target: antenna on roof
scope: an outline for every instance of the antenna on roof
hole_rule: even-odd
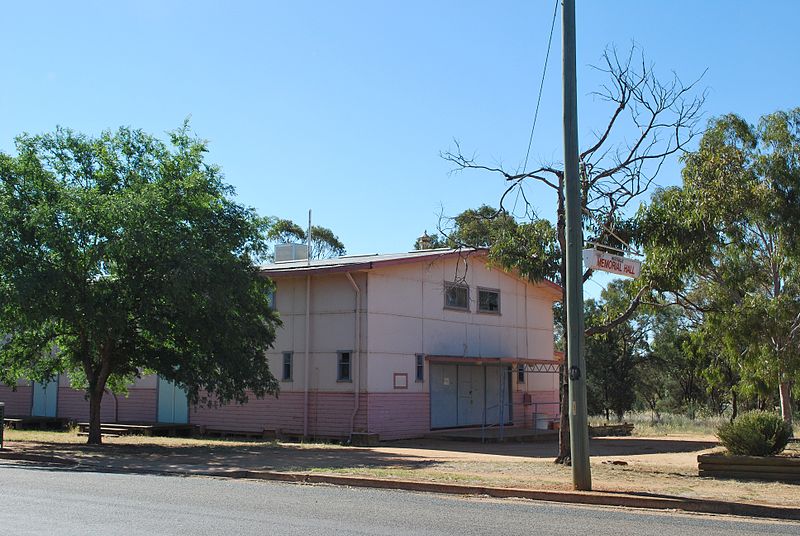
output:
[[[311,255],[311,235],[312,231],[311,222],[312,211],[309,208],[308,217],[307,243],[308,254],[307,257],[307,265],[310,265]]]

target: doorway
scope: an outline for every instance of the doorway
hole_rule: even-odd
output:
[[[158,376],[158,389],[157,422],[164,423],[179,423],[183,424],[188,423],[188,399],[186,391],[174,382]]]
[[[47,382],[33,382],[32,385],[33,396],[31,412],[31,416],[50,417],[56,417],[57,413],[58,377]]]

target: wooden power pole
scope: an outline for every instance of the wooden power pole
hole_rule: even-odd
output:
[[[583,280],[582,251],[583,245],[580,189],[577,112],[575,4],[572,0],[563,0],[562,10],[563,99],[564,153],[566,224],[567,245],[566,262],[567,359],[569,380],[569,412],[571,459],[574,490],[591,490],[591,472],[589,462],[586,381],[584,343]]]

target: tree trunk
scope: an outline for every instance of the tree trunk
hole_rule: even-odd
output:
[[[102,443],[101,434],[101,420],[100,416],[101,402],[103,395],[103,390],[91,389],[89,392],[89,405],[90,409],[89,416],[89,434],[87,443],[93,445],[99,445]]]
[[[560,408],[559,448],[557,458],[553,461],[556,463],[569,465],[571,460],[570,434],[569,419],[568,384],[567,375],[567,367],[565,362],[560,368],[559,380]]]
[[[111,357],[113,349],[113,342],[110,338],[100,347],[99,356],[99,363],[95,365],[90,357],[87,353],[84,357],[84,370],[88,384],[89,402],[90,410],[88,444],[95,445],[102,444],[100,423],[101,425],[100,413],[101,403],[105,390],[106,385],[112,371]]]
[[[731,422],[735,420],[738,415],[738,396],[736,391],[732,389],[731,394],[732,411],[731,418]]]
[[[781,414],[784,420],[791,425],[793,416],[792,414],[791,397],[791,382],[784,379],[780,382],[779,386],[780,398]]]
[[[559,189],[557,215],[557,238],[561,252],[559,271],[562,285],[562,324],[564,332],[564,362],[560,368],[559,381],[560,407],[559,448],[555,463],[570,465],[571,459],[570,432],[569,418],[568,373],[567,357],[568,353],[566,311],[566,246],[565,223],[565,207],[563,178],[559,178]]]

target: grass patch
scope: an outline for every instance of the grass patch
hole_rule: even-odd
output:
[[[217,438],[190,438],[135,435],[116,437],[103,437],[103,443],[109,445],[149,445],[175,447],[216,447],[223,446],[230,447],[275,446],[279,442],[272,440],[268,441],[260,440],[233,440]],[[4,435],[5,441],[14,442],[44,443],[69,445],[78,444],[87,444],[87,436],[79,436],[77,429],[61,431],[26,430],[6,429]]]
[[[625,414],[623,422],[634,423],[633,436],[642,436],[693,435],[715,435],[718,427],[729,420],[724,417],[716,416],[705,416],[692,419],[682,414],[662,414],[655,420],[650,413],[640,412],[634,412]],[[613,419],[610,423],[599,417],[593,417],[589,419],[590,425],[615,424],[617,420]]]
[[[633,435],[646,437],[651,436],[662,436],[673,435],[677,436],[688,435],[700,435],[715,436],[720,425],[730,422],[727,416],[698,416],[694,419],[682,414],[663,413],[655,420],[650,412],[628,412],[622,422],[634,423]],[[594,416],[589,419],[590,426],[598,426],[606,424],[618,424],[615,418],[609,422],[600,416]],[[795,434],[800,434],[800,421],[795,420],[794,425]]]

